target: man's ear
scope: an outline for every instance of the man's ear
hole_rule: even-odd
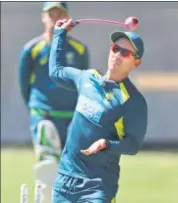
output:
[[[141,64],[142,60],[141,58],[137,59],[135,61],[135,66],[137,67]]]

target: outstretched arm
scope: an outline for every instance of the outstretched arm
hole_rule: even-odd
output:
[[[136,154],[139,150],[143,142],[145,135],[147,127],[147,106],[145,102],[142,98],[139,98],[134,101],[131,105],[128,105],[127,110],[125,117],[123,117],[124,134],[123,139],[119,140],[110,140],[102,139],[98,140],[91,145],[88,149],[82,150],[81,151],[82,153],[86,155],[90,155],[99,151],[106,149],[116,154],[123,154],[132,155]]]
[[[59,21],[57,22],[54,30],[53,39],[50,53],[49,64],[49,76],[56,82],[60,84],[68,87],[72,87],[76,86],[78,88],[83,71],[80,70],[75,68],[69,67],[65,67],[64,64],[64,48],[66,44],[66,38],[67,32],[72,26],[72,19],[68,20]]]

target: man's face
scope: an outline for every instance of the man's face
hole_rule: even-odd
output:
[[[129,40],[125,38],[121,38],[113,44],[111,45],[110,50],[109,56],[108,63],[109,70],[115,74],[126,74],[130,73],[132,69],[134,69],[137,65],[136,66],[136,61],[137,59],[132,55],[136,54],[136,50],[135,49]]]
[[[68,18],[67,13],[62,10],[59,8],[53,7],[55,8],[52,8],[48,11],[42,13],[42,21],[44,24],[46,29],[51,30],[53,30],[56,22],[59,20],[66,19]]]

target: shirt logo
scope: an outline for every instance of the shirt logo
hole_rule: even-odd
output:
[[[80,95],[79,98],[77,105],[76,110],[82,114],[84,116],[90,120],[91,120],[98,123],[99,122],[102,115],[104,111],[104,109],[98,102],[94,101],[89,98],[82,95]]]

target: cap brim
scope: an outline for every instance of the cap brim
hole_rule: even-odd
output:
[[[131,38],[125,33],[123,32],[115,32],[111,34],[111,39],[114,43],[115,42],[121,38],[125,38],[129,39],[129,40],[137,52],[138,50]]]
[[[67,9],[63,6],[58,4],[54,4],[43,8],[43,11],[48,11],[53,8],[58,8],[66,12],[67,12]]]

